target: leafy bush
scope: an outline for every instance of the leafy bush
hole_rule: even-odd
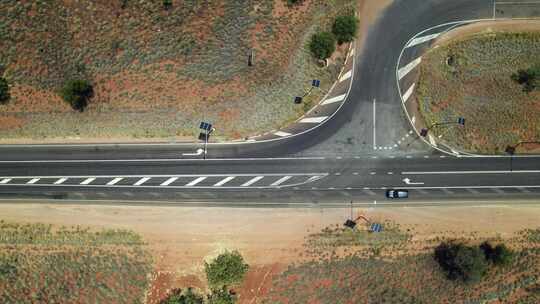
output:
[[[11,96],[9,92],[9,86],[7,80],[4,78],[0,77],[0,104],[5,104],[10,100]]]
[[[292,6],[298,4],[299,4],[303,1],[301,0],[287,0],[287,2],[288,6]]]
[[[523,86],[523,91],[527,92],[531,92],[536,89],[540,88],[540,67],[533,67],[535,68],[530,68],[526,70],[519,70],[511,76],[512,80],[513,80]]]
[[[453,280],[460,279],[466,282],[477,282],[486,274],[488,266],[485,256],[481,249],[478,247],[472,247],[461,244],[443,243],[435,248],[435,259],[446,273],[449,279]]]
[[[220,289],[241,282],[249,267],[248,265],[244,263],[243,257],[236,251],[231,252],[226,252],[220,255],[209,264],[205,262],[205,270],[209,286],[214,289]]]
[[[313,55],[317,58],[323,60],[330,57],[335,50],[335,46],[336,42],[332,34],[327,32],[321,32],[313,35],[310,42],[309,47]]]
[[[208,297],[208,304],[233,304],[236,302],[236,298],[234,294],[233,294],[225,288],[221,288],[223,289],[213,290],[212,292]]]
[[[160,301],[160,304],[203,304],[203,297],[195,292],[192,288],[188,288],[187,290],[183,291],[180,289],[173,289],[166,298]]]
[[[69,80],[64,86],[61,91],[61,95],[64,100],[70,104],[73,109],[83,112],[88,103],[88,99],[93,96],[93,87],[88,81],[84,80]]]
[[[358,22],[357,18],[353,15],[346,15],[344,16],[339,16],[336,18],[332,28],[332,32],[335,36],[339,44],[352,41],[356,35],[358,26]]]
[[[494,247],[486,241],[480,247],[484,253],[486,260],[487,260],[498,266],[503,266],[507,265],[511,263],[513,258],[513,252],[503,244],[499,244]]]
[[[172,6],[172,0],[162,0],[163,6],[165,10],[167,10],[171,8]]]

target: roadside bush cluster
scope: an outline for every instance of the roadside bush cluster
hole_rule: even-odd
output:
[[[83,112],[88,103],[88,101],[93,95],[93,88],[89,81],[83,80],[70,80],[65,84],[60,93],[61,96],[66,102],[70,104],[73,109],[78,111]]]
[[[11,98],[9,90],[9,86],[7,80],[4,78],[0,77],[0,104],[7,104],[10,99]]]
[[[357,18],[353,15],[345,15],[341,16],[338,16],[335,20],[332,27],[332,32],[319,32],[312,35],[309,46],[310,50],[315,58],[323,60],[330,57],[335,50],[336,46],[336,42],[339,44],[352,41],[356,35],[357,32],[358,22]]]
[[[511,76],[512,80],[513,80],[523,86],[523,91],[528,93],[534,91],[532,90],[540,89],[540,66],[536,67],[530,68],[526,70],[519,70]]]
[[[301,4],[303,0],[286,0],[288,5],[288,6],[292,6],[297,4]]]
[[[169,293],[167,297],[160,302],[160,304],[201,304],[205,303],[210,304],[232,304],[236,303],[236,295],[228,288],[237,284],[241,283],[249,267],[245,262],[243,258],[238,251],[234,251],[221,254],[210,263],[205,263],[205,270],[209,287],[211,291],[206,297],[206,302],[202,295],[198,294],[191,288],[184,290],[176,289]]]
[[[460,280],[473,283],[480,281],[487,272],[489,268],[490,264],[498,266],[508,265],[512,261],[513,253],[503,243],[494,247],[487,242],[479,246],[469,246],[462,243],[443,243],[436,247],[434,253],[434,257],[449,279],[454,280]]]

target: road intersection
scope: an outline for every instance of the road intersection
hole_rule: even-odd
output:
[[[422,49],[441,33],[437,25],[470,20],[492,18],[495,5],[492,0],[426,1],[425,0],[394,1],[371,28],[362,50],[353,51],[356,60],[354,72],[344,72],[343,80],[351,79],[350,93],[328,97],[328,103],[340,102],[340,110],[320,127],[296,136],[287,136],[288,131],[275,131],[280,140],[222,144],[210,143],[206,161],[201,159],[200,144],[156,144],[58,145],[15,145],[0,147],[0,198],[37,198],[80,199],[99,201],[192,202],[235,202],[255,206],[266,203],[292,204],[297,203],[337,203],[352,200],[368,202],[384,199],[384,190],[393,188],[410,189],[412,198],[423,204],[437,200],[465,200],[488,201],[496,198],[535,199],[540,192],[540,156],[514,157],[512,172],[507,157],[483,157],[446,155],[419,140],[401,106],[414,89],[414,83],[407,82],[406,77],[419,63]],[[403,89],[397,89],[397,83],[403,79]],[[437,31],[426,31],[421,35],[416,34],[434,27]],[[520,10],[512,9],[513,17]]]

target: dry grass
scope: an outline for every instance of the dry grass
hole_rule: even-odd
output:
[[[520,85],[511,80],[511,75],[519,69],[524,69],[540,64],[540,33],[517,32],[513,33],[496,32],[488,34],[478,34],[458,40],[452,41],[429,51],[423,57],[418,83],[417,98],[419,109],[428,125],[438,122],[453,121],[460,117],[466,117],[466,128],[454,126],[433,128],[435,136],[443,135],[443,140],[452,145],[471,152],[488,153],[503,153],[506,146],[516,144],[521,141],[540,141],[540,91],[525,93]],[[446,60],[450,57],[454,58],[452,64],[448,65]],[[532,150],[540,148],[537,146],[525,147]]]
[[[14,85],[11,104],[0,109],[3,119],[15,117],[24,123],[18,127],[3,126],[0,130],[1,138],[28,138],[39,139],[77,137],[88,138],[126,137],[137,138],[194,136],[199,120],[211,120],[217,128],[216,136],[232,138],[241,137],[275,128],[295,119],[307,109],[292,102],[294,95],[301,94],[312,78],[322,79],[323,89],[328,89],[335,78],[340,62],[327,69],[320,68],[304,47],[311,32],[320,27],[327,27],[335,14],[351,10],[356,4],[351,0],[305,0],[301,6],[290,8],[281,0],[247,1],[173,1],[172,9],[164,10],[161,1],[4,1],[0,3],[3,21],[0,29],[0,63],[8,80]],[[75,77],[89,78],[94,84],[95,96],[83,115],[75,113],[57,97],[56,92],[65,80]],[[255,50],[255,67],[248,67],[247,58],[250,48]]]

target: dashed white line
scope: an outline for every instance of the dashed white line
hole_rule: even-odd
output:
[[[92,177],[90,178],[88,178],[81,182],[80,184],[83,185],[87,185],[89,184],[97,178]]]
[[[64,183],[67,179],[68,178],[61,178],[59,179],[53,183],[56,184],[58,184],[56,185]]]
[[[208,177],[204,176],[201,176],[203,177],[199,177],[190,182],[191,183],[186,184],[186,186],[191,187],[189,186],[194,186],[199,183],[206,179]]]
[[[113,185],[121,181],[123,178],[114,178],[114,179],[108,182],[107,185]]]
[[[421,57],[419,57],[400,69],[398,71],[398,79],[400,80],[406,75],[414,69],[417,65],[421,63]]]
[[[178,177],[172,177],[168,179],[167,180],[160,184],[160,186],[167,186],[169,185],[178,179]]]
[[[271,184],[270,186],[277,186],[283,183],[293,177],[291,176],[285,176]]]
[[[247,187],[255,183],[265,177],[263,176],[257,176],[255,177],[241,185],[241,187]]]
[[[151,179],[149,177],[145,177],[140,179],[133,185],[138,186],[143,184],[147,181]]]
[[[220,181],[215,184],[213,185],[217,187],[223,186],[226,183],[234,179],[236,177],[232,176],[228,176],[230,177],[227,177]]]
[[[324,121],[327,117],[328,116],[321,116],[319,117],[308,117],[300,120],[299,122],[302,123],[320,123]]]
[[[31,180],[26,183],[28,184],[33,184],[40,180],[39,178],[35,178],[31,179]]]
[[[347,94],[343,94],[343,95],[336,96],[332,98],[327,99],[323,101],[322,105],[325,105],[341,101],[345,99],[346,95]]]

